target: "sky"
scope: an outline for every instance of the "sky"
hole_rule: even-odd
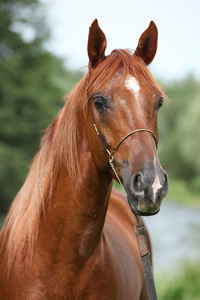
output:
[[[107,47],[106,54],[117,48],[136,49],[139,38],[142,33],[148,26],[152,19],[156,24],[158,29],[158,48],[156,56],[150,67],[152,74],[158,78],[170,80],[178,80],[186,77],[188,73],[193,73],[196,78],[200,79],[200,0],[164,0],[160,1],[156,0],[99,0],[76,0],[72,1],[64,0],[41,0],[46,6],[46,17],[51,30],[52,36],[51,40],[47,45],[48,49],[67,60],[67,65],[74,69],[78,69],[88,64],[87,47],[88,34],[89,28],[94,19],[98,19],[99,25],[106,35],[107,41]]]

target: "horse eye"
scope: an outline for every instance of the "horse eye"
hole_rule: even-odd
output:
[[[162,106],[164,102],[164,99],[162,98],[161,97],[158,104],[158,108],[159,110]]]
[[[95,99],[94,100],[94,104],[96,109],[100,109],[104,107],[105,105],[105,104],[101,98],[97,98]]]

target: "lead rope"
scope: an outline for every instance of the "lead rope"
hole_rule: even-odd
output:
[[[133,227],[136,235],[138,247],[140,254],[142,262],[145,280],[147,289],[148,299],[151,300],[157,300],[157,296],[155,284],[150,259],[150,252],[148,246],[148,244],[146,238],[145,230],[144,226],[141,221],[141,216],[137,214],[132,210],[135,216],[137,221],[137,225]],[[110,165],[117,179],[125,194],[126,195],[127,195],[122,183],[115,169],[113,157],[110,157],[109,160]]]
[[[138,246],[142,262],[145,280],[147,289],[148,299],[151,300],[157,300],[157,296],[155,284],[150,259],[150,252],[148,246],[148,244],[146,238],[145,230],[144,226],[141,221],[141,216],[133,212],[133,209],[132,211],[135,216],[137,221],[137,225],[133,227],[136,235],[137,241]],[[113,156],[109,160],[110,165],[114,173],[124,192],[126,196],[127,195],[122,183],[115,169]]]
[[[157,300],[157,296],[152,270],[150,259],[150,254],[146,238],[144,225],[142,224],[141,220],[141,216],[132,210],[135,216],[137,221],[137,225],[133,227],[135,228],[134,229],[137,239],[138,246],[142,261],[145,280],[147,289],[148,299],[151,300]],[[155,135],[151,130],[147,129],[138,129],[133,131],[125,136],[116,146],[110,154],[110,151],[109,151],[100,135],[96,125],[94,119],[90,105],[88,94],[87,95],[88,105],[91,116],[95,130],[103,146],[107,152],[109,156],[109,163],[113,172],[126,196],[127,196],[126,192],[122,183],[115,169],[114,158],[113,156],[116,151],[124,140],[133,134],[137,132],[140,132],[145,131],[151,133],[152,133],[153,136],[157,147],[157,139]],[[89,78],[87,78],[86,85],[87,87],[89,79]]]

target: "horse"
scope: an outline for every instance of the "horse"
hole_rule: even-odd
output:
[[[139,215],[153,215],[159,211],[162,201],[168,190],[168,181],[167,174],[160,164],[157,152],[158,133],[157,124],[158,112],[164,101],[164,92],[151,74],[148,68],[156,53],[158,32],[155,23],[151,21],[148,28],[141,35],[135,51],[119,49],[113,50],[110,55],[105,55],[107,41],[104,33],[99,26],[98,21],[94,20],[89,30],[88,43],[88,54],[89,60],[88,71],[69,94],[66,103],[47,129],[42,137],[40,149],[34,159],[24,183],[11,205],[0,235],[0,300],[43,299],[53,300],[64,299],[103,299],[138,300],[147,299],[147,294],[141,260],[134,231],[136,219],[132,211]],[[127,195],[113,189],[113,179],[120,181]]]

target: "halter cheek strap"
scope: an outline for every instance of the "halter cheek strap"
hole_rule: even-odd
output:
[[[87,97],[88,105],[91,116],[95,130],[103,146],[107,152],[109,156],[109,162],[112,169],[117,179],[125,193],[126,193],[124,189],[123,185],[115,169],[114,162],[114,158],[113,156],[118,149],[119,147],[122,143],[125,140],[130,136],[138,132],[148,132],[152,134],[155,141],[155,143],[157,148],[158,141],[157,143],[157,139],[153,131],[152,131],[148,129],[137,129],[131,132],[121,139],[111,152],[109,151],[100,135],[96,125],[95,122],[91,108],[88,95],[87,93]],[[88,84],[89,79],[87,77],[86,87]]]

